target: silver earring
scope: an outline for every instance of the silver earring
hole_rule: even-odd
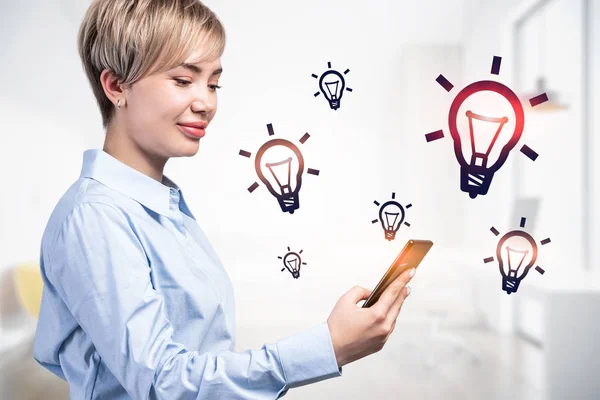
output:
[[[119,98],[117,102],[117,106],[120,110],[121,107],[120,103],[120,99]]]

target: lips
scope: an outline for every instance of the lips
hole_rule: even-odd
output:
[[[184,123],[186,124],[181,123],[177,124],[182,131],[189,136],[196,138],[202,138],[205,134],[205,129],[208,123],[201,122],[196,123]]]
[[[184,122],[178,123],[178,125],[187,126],[200,129],[205,129],[208,124],[207,122],[201,121],[195,121],[191,122]]]

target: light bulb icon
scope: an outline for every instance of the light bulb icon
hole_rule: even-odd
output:
[[[499,270],[502,276],[502,290],[509,294],[517,292],[521,282],[527,275],[529,271],[537,261],[538,255],[538,247],[536,242],[530,234],[521,229],[516,229],[504,234],[500,239],[496,247],[496,257],[498,262]],[[522,217],[520,225],[521,228],[525,228],[526,218]],[[551,242],[548,237],[540,242],[542,246]],[[540,266],[536,266],[535,270],[541,274],[545,272]],[[485,263],[494,261],[494,257],[489,257],[484,259]],[[497,237],[500,233],[492,226],[491,230]]]
[[[300,275],[300,270],[302,265],[306,265],[306,263],[302,261],[300,254],[302,254],[303,250],[301,250],[297,253],[290,250],[290,247],[286,247],[288,251],[285,256],[278,256],[278,259],[282,260],[284,266],[285,267],[281,269],[281,273],[287,269],[293,277],[294,279],[298,279]]]
[[[379,218],[371,221],[374,224],[378,222],[380,223],[384,232],[384,236],[386,240],[390,241],[394,240],[397,232],[402,224],[410,227],[410,223],[405,222],[405,210],[413,206],[409,204],[404,207],[395,200],[395,191],[392,194],[392,200],[386,202],[382,205],[375,199],[374,204],[379,207]]]
[[[502,285],[502,289],[509,294],[517,291],[520,283],[525,277],[537,259],[537,246],[533,238],[526,232],[519,230],[514,230],[504,235],[500,240],[497,247],[497,256],[500,271],[503,277]]]
[[[328,62],[328,70],[319,76],[315,74],[310,75],[314,78],[319,80],[319,92],[314,93],[315,98],[322,93],[329,103],[331,109],[336,110],[340,107],[341,99],[345,90],[352,92],[351,88],[347,88],[344,76],[351,70],[347,69],[342,74],[335,70],[331,69],[331,62]]]
[[[448,116],[449,130],[454,143],[454,150],[456,158],[461,167],[460,174],[460,184],[461,190],[468,193],[471,198],[487,194],[494,175],[504,164],[511,150],[516,146],[522,135],[524,128],[524,109],[519,98],[510,88],[503,84],[492,80],[481,80],[468,85],[458,93],[451,104]],[[508,102],[512,115],[492,115],[488,112],[482,112],[475,108],[485,108],[485,104],[474,102],[476,95],[483,94],[487,95],[494,93],[500,96],[503,102]],[[525,144],[519,150],[533,161],[538,157],[537,153]],[[443,138],[445,133],[441,130],[425,134],[427,142]],[[442,74],[436,80],[446,91],[450,92],[453,86]],[[491,74],[499,75],[501,61],[501,57],[495,56],[492,65]],[[547,101],[547,95],[544,93],[529,100],[532,107]],[[463,114],[462,110],[469,102],[474,108],[469,107]],[[468,129],[463,129],[463,121],[468,121]]]
[[[301,153],[297,146],[285,139],[272,139],[261,146],[255,159],[255,169],[259,178],[266,186],[271,194],[276,197],[283,212],[288,212],[292,213],[299,208],[299,199],[298,195],[302,182],[302,175],[304,167],[304,161]],[[291,153],[286,157],[281,155],[281,150],[287,150],[286,153]]]
[[[300,207],[299,197],[299,192],[302,185],[302,175],[304,171],[304,159],[302,154],[298,147],[293,143],[285,139],[278,138],[269,140],[260,147],[255,158],[255,171],[258,177],[264,184],[272,195],[276,198],[282,211],[292,214]],[[319,170],[308,168],[306,173],[319,176]],[[252,154],[244,150],[240,150],[239,155],[250,158]],[[255,181],[248,189],[251,194],[259,185]],[[307,132],[300,140],[300,143],[304,144],[310,136]],[[270,136],[274,135],[272,124],[267,124],[267,128]]]
[[[449,128],[454,144],[455,155],[461,167],[461,190],[468,193],[471,198],[487,194],[494,174],[505,162],[510,152],[515,146],[522,135],[524,123],[524,111],[519,99],[514,92],[504,85],[493,81],[478,81],[464,88],[457,96],[450,107],[449,118]],[[469,122],[469,128],[468,133],[458,129],[457,122],[458,112],[463,102],[471,95],[482,91],[493,91],[505,97],[510,103],[513,108],[516,122],[514,131],[508,140],[503,143],[499,143],[498,139],[504,126],[510,119],[506,116],[498,117],[484,116],[467,109],[465,114]],[[494,135],[483,135],[474,128],[483,124],[475,125],[476,121],[492,124],[497,129],[492,129]],[[490,153],[495,146],[503,146],[495,159],[490,157]],[[470,151],[465,151],[461,143],[466,140],[470,143]]]

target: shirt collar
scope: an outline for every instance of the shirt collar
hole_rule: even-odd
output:
[[[173,181],[163,174],[162,183],[123,163],[101,149],[88,149],[83,152],[83,161],[80,178],[87,177],[92,178],[113,189],[131,198],[146,207],[162,215],[169,217],[171,188],[179,192],[179,208],[190,217],[195,219],[184,200],[182,191]]]

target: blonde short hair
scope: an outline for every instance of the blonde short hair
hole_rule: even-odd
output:
[[[104,92],[100,78],[101,73],[105,68],[113,71],[122,84],[131,84],[153,73],[166,71],[179,65],[195,50],[201,47],[203,51],[196,62],[216,59],[222,55],[225,44],[225,31],[217,16],[207,7],[197,0],[93,0],[84,17],[78,33],[78,50],[85,71],[101,111],[104,129],[110,124],[114,111],[114,106]]]

